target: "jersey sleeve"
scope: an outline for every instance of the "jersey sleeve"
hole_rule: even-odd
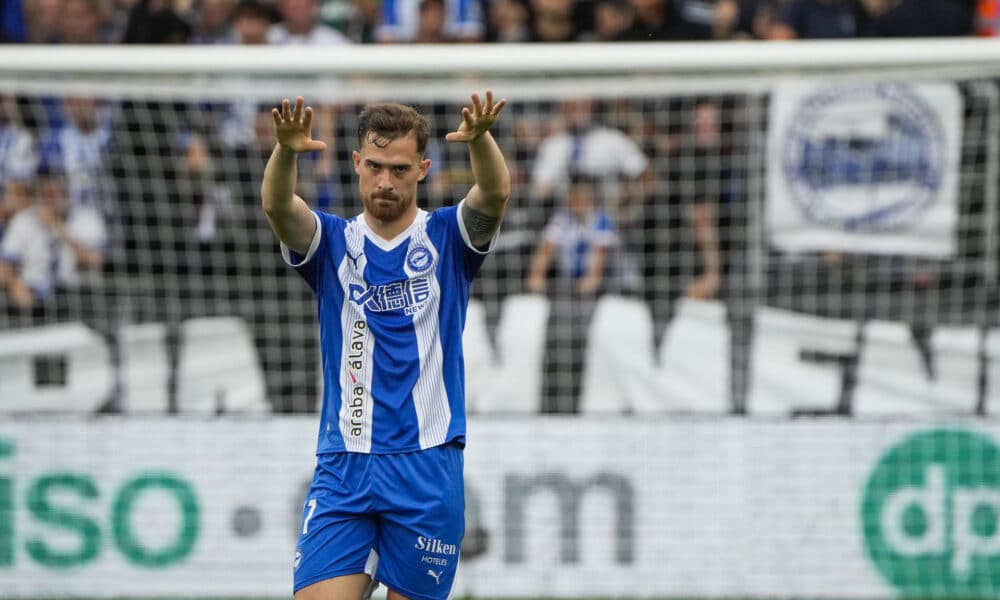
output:
[[[495,247],[499,233],[493,237],[487,247],[482,249],[473,245],[461,216],[461,212],[465,199],[457,205],[437,209],[432,216],[434,220],[434,229],[441,228],[450,254],[459,265],[467,280],[471,281],[477,274],[485,258]]]
[[[485,249],[477,248],[472,242],[461,213],[466,202],[464,198],[459,204],[456,211],[456,221],[464,244],[466,249],[483,256],[489,254],[496,246],[499,234],[499,227],[490,240]]]
[[[313,211],[313,215],[316,221],[316,230],[305,255],[301,255],[288,247],[285,243],[280,243],[281,254],[285,262],[299,273],[314,291],[318,293],[320,286],[320,276],[323,270],[325,261],[330,260],[329,243],[330,233],[337,229],[334,216]]]

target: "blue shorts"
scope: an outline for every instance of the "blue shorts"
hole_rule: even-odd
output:
[[[344,575],[366,573],[389,588],[413,600],[446,600],[455,577],[465,525],[464,508],[463,451],[458,445],[449,444],[417,452],[397,454],[332,453],[318,456],[314,477],[306,500],[295,557],[294,591],[324,580]]]

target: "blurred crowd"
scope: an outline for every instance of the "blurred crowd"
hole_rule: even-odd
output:
[[[0,41],[11,43],[62,44],[310,44],[387,43],[689,41],[743,39],[835,39],[840,38],[996,35],[1000,27],[1000,0],[5,0],[0,18]]]
[[[758,302],[846,319],[888,318],[924,322],[948,320],[941,315],[979,322],[981,317],[949,290],[986,289],[981,281],[967,279],[961,261],[986,249],[974,227],[963,231],[954,273],[892,259],[828,255],[757,265],[765,280],[747,284],[754,235],[748,208],[749,187],[762,184],[763,161],[748,151],[766,128],[766,98],[758,96],[623,96],[615,99],[513,100],[495,131],[510,164],[516,193],[495,258],[487,262],[475,291],[495,327],[504,297],[519,293],[544,294],[559,305],[549,322],[544,412],[576,411],[587,327],[601,294],[612,293],[646,300],[659,337],[683,298],[728,302],[734,347],[749,345],[748,313]],[[82,319],[112,339],[120,323],[165,321],[175,332],[183,319],[211,314],[240,315],[253,329],[276,410],[312,410],[301,399],[315,396],[315,318],[308,290],[274,254],[275,241],[259,211],[259,187],[264,163],[273,146],[271,104],[245,98],[210,102],[81,97],[10,96],[0,92],[0,328]],[[13,43],[332,44],[774,39],[995,34],[998,0],[273,0],[5,0],[0,18],[0,38]],[[327,152],[301,157],[300,193],[318,208],[347,217],[360,213],[351,161],[358,106],[319,103],[315,136],[328,142]],[[421,191],[420,205],[433,209],[459,200],[470,180],[464,149],[442,142],[458,115],[452,103],[425,103],[417,106],[432,118],[431,171]],[[973,123],[988,109],[967,93],[967,164],[982,164],[982,128]],[[962,214],[983,214],[975,194],[963,195]],[[977,189],[986,173],[964,175],[963,188]]]

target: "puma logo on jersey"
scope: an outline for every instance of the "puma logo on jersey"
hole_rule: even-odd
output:
[[[440,584],[440,577],[443,573],[443,571],[440,573],[436,573],[432,570],[428,569],[427,574],[429,576],[433,576],[436,581],[439,586]]]

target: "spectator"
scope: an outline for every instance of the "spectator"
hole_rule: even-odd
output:
[[[973,0],[861,0],[872,20],[868,32],[875,37],[924,37],[961,36],[973,34],[976,8]]]
[[[376,31],[381,19],[381,0],[354,0],[358,10],[358,19],[355,23],[354,30],[354,35],[350,38],[363,43],[376,43]]]
[[[207,142],[203,136],[194,134],[186,136],[186,142],[177,171],[178,201],[182,205],[193,200],[197,207],[197,220],[194,236],[202,246],[201,251],[211,252],[212,248],[211,244],[216,240],[220,222],[230,215],[232,208],[231,189],[220,181],[216,169],[216,161],[212,156]]]
[[[63,8],[63,0],[35,0],[24,5],[28,42],[38,44],[48,44],[57,43],[61,40],[62,34]]]
[[[777,23],[772,27],[769,37],[776,40],[799,39],[836,39],[860,37],[867,29],[866,12],[853,0],[788,0]]]
[[[0,188],[7,181],[14,179],[27,180],[36,170],[39,162],[35,139],[29,131],[23,127],[18,109],[16,98],[8,95],[0,95]]]
[[[110,118],[94,98],[72,97],[62,101],[64,122],[62,126],[48,133],[42,140],[41,157],[43,162],[49,169],[64,173],[68,181],[69,197],[71,205],[87,204],[108,214],[112,212],[104,175],[105,163],[111,147],[112,131]]]
[[[196,24],[190,42],[194,44],[233,44],[238,42],[237,35],[232,22],[234,14],[234,0],[201,0],[196,17]]]
[[[739,0],[738,9],[738,16],[733,30],[730,35],[730,39],[768,39],[781,11],[782,0]]]
[[[257,111],[257,102],[251,98],[237,97],[228,102],[203,103],[199,112],[212,117],[194,129],[206,130],[212,129],[224,148],[233,149],[250,143],[253,138],[253,129]],[[275,21],[275,16],[272,10],[258,0],[240,0],[232,12],[233,43],[245,45],[266,45],[269,29]],[[252,87],[254,83],[248,79],[243,84]]]
[[[23,310],[35,308],[62,290],[79,288],[82,282],[81,271],[96,271],[102,267],[107,239],[107,231],[102,215],[92,207],[84,205],[71,206],[67,200],[65,183],[60,174],[42,170],[34,183],[35,199],[32,206],[14,215],[0,245],[0,285],[7,293],[15,306]]]
[[[263,45],[268,43],[267,36],[268,31],[275,20],[275,16],[270,8],[256,0],[241,0],[235,8],[232,17],[235,38],[234,43],[246,45]]]
[[[425,9],[438,10],[435,5],[440,4],[443,34],[447,40],[466,42],[481,42],[485,34],[485,26],[479,0],[445,0],[428,4],[426,0],[385,0],[382,2],[381,21],[375,32],[376,40],[381,43],[418,42],[418,33],[421,27],[421,21],[425,19],[424,13]]]
[[[351,43],[345,35],[334,29],[321,23],[319,19],[319,5],[318,0],[278,0],[278,10],[282,20],[270,27],[267,37],[269,44],[280,45],[337,45]]]
[[[611,216],[596,204],[596,179],[574,172],[563,206],[555,213],[546,226],[529,268],[526,285],[529,292],[543,294],[547,292],[552,302],[547,339],[545,377],[542,412],[577,412],[586,344],[586,333],[599,294],[628,287],[617,262],[618,241]],[[549,271],[554,264],[556,268],[550,284]]]
[[[978,0],[976,4],[976,10],[975,27],[977,35],[983,37],[995,37],[1000,35],[1000,0]]]
[[[60,27],[60,36],[58,41],[65,44],[99,44],[112,42],[112,27],[106,4],[101,0],[63,0],[59,19]]]
[[[532,40],[532,11],[528,0],[494,0],[490,5],[490,25],[487,35],[487,41],[503,43],[522,43]]]
[[[319,19],[320,23],[337,31],[353,42],[362,42],[362,34],[365,23],[365,14],[362,8],[362,2],[371,2],[375,0],[320,0],[319,13]]]
[[[191,27],[180,15],[173,5],[170,0],[139,0],[130,11],[122,43],[129,44],[184,44],[189,43],[192,33]]]
[[[621,181],[623,177],[635,181],[647,170],[648,160],[636,142],[619,130],[600,125],[596,121],[596,105],[592,99],[574,99],[563,101],[561,109],[562,123],[557,124],[557,130],[541,141],[531,174],[531,188],[532,198],[543,203],[554,197],[565,197],[571,172],[577,171],[598,179],[603,207],[608,209],[614,217],[621,218],[629,210],[625,202],[639,195],[627,195]]]
[[[629,0],[635,11],[636,18],[633,38],[639,41],[662,41],[671,39],[670,22],[671,6],[667,3],[671,0]]]
[[[692,167],[681,174],[680,189],[681,201],[693,234],[694,247],[697,251],[697,267],[693,270],[696,275],[688,284],[685,296],[696,299],[711,299],[716,297],[721,284],[724,270],[720,237],[720,216],[730,199],[730,174],[722,142],[721,110],[717,103],[709,101],[701,101],[695,104],[689,146],[682,146],[680,163]]]
[[[417,30],[413,40],[414,43],[426,44],[447,43],[455,41],[445,30],[445,0],[420,0]]]
[[[575,18],[576,3],[571,0],[532,0],[533,17],[532,36],[532,41],[550,43],[575,41],[582,32]]]
[[[628,0],[597,0],[593,7],[593,41],[609,42],[622,41],[641,41],[643,35],[637,30],[635,10]]]
[[[258,347],[262,349],[260,358],[266,375],[269,394],[281,406],[281,399],[286,400],[285,410],[295,407],[296,399],[303,397],[316,398],[318,381],[310,364],[295,360],[294,353],[280,350],[293,347],[300,348],[308,355],[318,355],[318,337],[307,334],[315,328],[314,318],[297,319],[292,314],[276,314],[267,307],[279,303],[312,301],[311,292],[307,286],[296,285],[298,274],[258,249],[274,245],[274,235],[265,219],[260,218],[260,186],[267,161],[274,148],[274,122],[271,112],[272,104],[262,104],[257,108],[251,139],[225,156],[227,171],[235,180],[227,180],[234,196],[230,214],[232,254],[221,259],[228,262],[226,276],[213,278],[232,287],[233,292],[229,297],[236,299],[242,298],[247,285],[256,290],[254,303],[239,302],[232,310],[242,315],[252,327]],[[312,199],[318,197],[313,174],[308,169],[315,167],[315,161],[300,161],[297,194]]]
[[[351,44],[350,40],[338,31],[319,22],[319,7],[318,0],[279,0],[279,11],[283,21],[271,26],[268,32],[268,42],[273,45],[334,45]],[[331,189],[337,166],[335,162],[337,137],[335,133],[338,120],[338,107],[330,103],[324,103],[316,107],[316,124],[314,131],[316,138],[326,140],[328,146],[325,152],[311,153],[306,160],[315,163],[315,173],[316,183],[326,189]]]
[[[25,43],[28,39],[28,30],[23,7],[22,0],[6,0],[0,7],[0,43]]]
[[[743,231],[743,205],[738,202],[739,186],[738,160],[731,159],[731,144],[726,137],[721,102],[714,99],[703,99],[690,103],[674,102],[668,112],[683,115],[685,122],[678,130],[658,131],[654,141],[666,182],[653,188],[654,196],[647,201],[651,208],[644,223],[643,256],[647,261],[643,266],[646,297],[652,313],[657,340],[671,319],[677,298],[708,299],[725,298],[730,288],[730,273],[738,274],[739,236]]]
[[[740,13],[740,3],[736,0],[672,0],[672,11],[669,38],[676,40],[695,40],[728,39],[738,24]]]
[[[697,40],[726,39],[742,24],[741,18],[744,4],[753,0],[596,0],[594,7],[594,31],[598,40],[605,41]]]

